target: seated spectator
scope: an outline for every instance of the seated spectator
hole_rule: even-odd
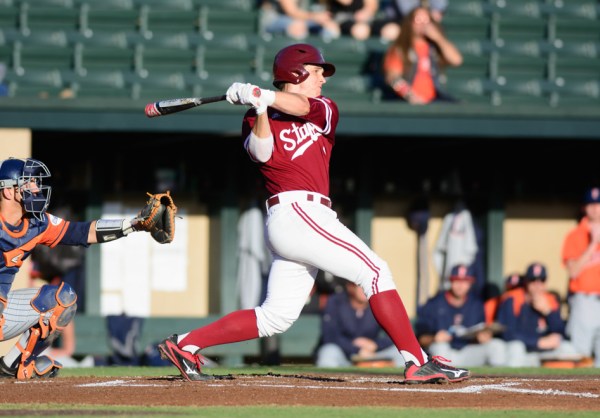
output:
[[[501,366],[505,364],[505,344],[501,339],[495,338],[492,329],[486,326],[483,300],[476,297],[471,291],[471,287],[476,280],[471,266],[457,265],[452,268],[450,275],[450,289],[441,291],[418,308],[415,329],[420,342],[430,355],[453,359],[453,363],[460,367],[469,366]]]
[[[462,55],[452,42],[446,38],[439,24],[434,21],[427,9],[418,6],[402,22],[402,29],[400,35],[388,48],[383,59],[383,73],[386,86],[391,90],[392,97],[401,98],[411,104],[426,104],[438,101],[448,101],[452,102],[457,101],[442,91],[440,80],[440,74],[445,66],[460,66],[462,62]]]
[[[322,315],[321,328],[321,339],[316,355],[316,366],[321,367],[345,367],[353,365],[353,359],[370,360],[391,360],[398,367],[404,367],[406,362],[389,337],[383,331],[375,319],[370,308],[368,300],[362,288],[352,282],[345,282],[345,291],[333,294],[329,297]]]
[[[310,0],[263,0],[260,8],[261,14],[260,28],[265,32],[276,35],[285,35],[295,40],[302,40],[311,34],[319,34],[326,40],[330,40],[339,37],[340,33],[339,25],[333,20],[330,12],[320,5],[313,4],[314,2]]]
[[[391,42],[395,40],[400,33],[400,26],[399,21],[393,18],[379,16],[379,0],[326,0],[327,8],[331,13],[335,21],[339,24],[342,35],[351,36],[358,40],[365,40],[375,35],[385,42]]]
[[[448,0],[390,0],[384,9],[386,15],[393,18],[398,21],[400,21],[410,13],[414,9],[421,6],[430,10],[432,18],[437,22],[441,22],[444,14],[448,6]]]
[[[8,96],[9,94],[9,89],[4,80],[6,75],[6,64],[0,62],[0,97]]]
[[[572,344],[564,338],[565,322],[561,316],[559,301],[553,293],[548,291],[545,284],[547,277],[546,268],[543,264],[535,262],[529,265],[523,279],[523,285],[508,292],[503,297],[498,308],[497,321],[506,327],[501,337],[507,342],[507,367],[539,367],[543,358],[558,359],[563,355],[576,356],[577,352]]]
[[[501,300],[506,293],[522,285],[522,278],[520,274],[515,272],[506,277],[504,281],[504,290],[501,294],[497,294],[492,297],[488,298],[484,303],[486,319],[486,323],[490,324],[495,322],[497,311],[498,306]]]

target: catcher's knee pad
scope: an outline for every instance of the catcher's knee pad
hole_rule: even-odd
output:
[[[67,324],[72,320],[76,312],[76,307],[77,295],[68,283],[63,282],[59,285],[45,285],[40,288],[37,295],[31,301],[31,305],[40,315],[39,325],[41,332],[40,338],[45,339],[55,331],[62,331]]]
[[[8,303],[6,299],[2,297],[0,297],[0,341],[4,341],[3,327],[5,322],[5,318],[3,313]]]
[[[18,380],[24,380],[38,378],[54,378],[58,373],[60,368],[62,368],[62,364],[45,355],[33,358],[19,364],[16,376]]]
[[[297,320],[299,313],[297,315],[287,312],[280,312],[270,309],[264,305],[254,309],[257,317],[257,325],[260,337],[267,337],[285,332]]]

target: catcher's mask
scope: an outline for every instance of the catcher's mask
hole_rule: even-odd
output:
[[[49,205],[51,192],[51,186],[43,185],[43,179],[52,177],[50,172],[44,163],[34,159],[18,159],[12,157],[0,163],[0,189],[12,187],[18,187],[22,195],[22,205],[26,213],[30,213],[36,218],[40,220],[45,220],[44,214]]]
[[[300,43],[288,46],[280,50],[275,57],[273,65],[273,74],[274,78],[273,85],[280,90],[282,84],[288,82],[294,84],[299,84],[308,78],[309,73],[303,66],[307,64],[321,66],[324,70],[323,76],[330,77],[335,73],[335,66],[325,61],[320,51],[312,45]]]

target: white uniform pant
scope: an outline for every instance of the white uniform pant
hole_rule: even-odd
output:
[[[524,343],[518,340],[515,340],[507,342],[507,367],[540,367],[542,363],[542,358],[559,358],[562,356],[572,356],[578,354],[575,348],[569,341],[565,340],[562,341],[558,348],[551,350],[546,350],[542,352],[528,352]]]
[[[40,313],[34,310],[30,303],[32,298],[38,293],[39,288],[28,288],[24,289],[18,289],[8,293],[8,304],[3,314],[5,321],[3,328],[3,340],[8,340],[20,335],[39,322],[40,317]]]
[[[266,241],[273,254],[273,261],[269,275],[266,299],[260,307],[256,308],[257,322],[260,337],[270,336],[287,330],[299,316],[308,299],[318,270],[322,270],[355,283],[362,287],[368,298],[375,294],[396,288],[388,265],[379,257],[357,236],[339,221],[335,212],[326,206],[318,202],[318,198],[311,202],[306,200],[306,192],[286,192],[278,195],[283,202],[269,209],[266,224]],[[286,197],[291,200],[286,203]]]
[[[316,367],[328,367],[332,368],[339,367],[349,367],[354,364],[347,358],[345,353],[339,345],[331,343],[322,345],[317,351],[316,362]],[[395,346],[392,345],[384,349],[378,351],[368,359],[375,360],[393,360],[395,367],[404,367],[406,362],[403,357]]]
[[[449,343],[433,343],[429,348],[429,353],[433,356],[440,356],[447,359],[452,359],[452,366],[459,367],[497,366],[503,366],[507,363],[506,344],[502,339],[495,338],[484,344],[469,344],[460,349],[453,349]]]
[[[577,293],[569,297],[569,305],[570,309],[566,332],[572,343],[580,354],[587,357],[595,356],[594,366],[600,368],[600,295]]]

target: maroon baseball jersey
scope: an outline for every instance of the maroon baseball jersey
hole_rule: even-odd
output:
[[[303,190],[315,192],[329,196],[329,168],[331,152],[335,141],[335,131],[339,117],[337,106],[331,99],[320,96],[316,98],[309,98],[310,104],[310,112],[302,117],[296,117],[280,112],[273,108],[268,109],[269,120],[274,139],[274,149],[271,158],[265,163],[260,164],[260,169],[265,181],[267,190],[272,195],[287,191]],[[246,139],[255,123],[256,115],[254,109],[250,109],[245,115],[242,128],[242,139]],[[251,158],[255,161],[254,157],[249,153]]]

